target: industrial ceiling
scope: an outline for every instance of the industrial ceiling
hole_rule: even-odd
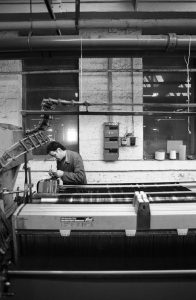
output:
[[[78,55],[82,44],[87,55],[94,55],[100,52],[107,54],[115,48],[118,53],[122,52],[132,54],[143,52],[169,50],[170,52],[174,51],[183,52],[191,45],[193,51],[196,50],[196,1],[168,0],[161,0],[159,1],[151,0],[45,0],[0,0],[0,56],[5,57],[10,53],[15,55],[21,53],[40,51],[59,51],[63,49],[65,55],[71,54]],[[96,40],[83,38],[82,43],[80,37],[82,31],[87,31],[93,28],[97,30],[109,29],[115,33],[115,28],[137,32],[140,30],[141,36],[136,35],[130,40],[122,40],[122,36],[109,41],[98,37]]]

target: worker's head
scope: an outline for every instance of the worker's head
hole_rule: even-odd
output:
[[[65,153],[66,147],[61,144],[61,143],[54,141],[53,141],[49,143],[47,147],[47,154],[51,155],[51,156],[56,158],[56,160],[61,160],[65,157]]]

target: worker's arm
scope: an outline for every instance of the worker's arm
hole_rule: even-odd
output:
[[[61,178],[64,184],[86,184],[86,177],[83,162],[81,157],[80,156],[74,159],[74,171],[72,172],[64,171],[60,170],[54,171],[50,170],[49,173],[49,175],[53,178]]]
[[[72,172],[62,171],[60,172],[64,172],[63,173],[61,177],[63,183],[68,184],[86,184],[86,177],[84,168],[82,159],[79,157],[74,160],[74,171]],[[57,172],[60,171],[59,169]]]

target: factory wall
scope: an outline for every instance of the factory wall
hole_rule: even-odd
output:
[[[20,74],[22,66],[20,61],[8,61],[0,61],[0,158],[4,152],[10,148],[17,140],[21,138],[22,134],[22,123],[21,116],[20,112],[22,107],[22,75]],[[18,168],[17,166],[14,170],[9,170],[3,173],[0,177],[0,191],[3,188],[7,188],[8,190],[12,190],[15,184],[17,178]],[[6,216],[9,216],[15,209],[15,204],[12,199],[13,196],[7,195],[4,203],[0,198],[0,207],[6,212]]]
[[[18,135],[18,130],[22,129],[22,120],[20,112],[22,108],[22,75],[18,73],[22,71],[22,66],[21,61],[17,60],[16,61],[12,60],[8,60],[6,61],[0,61],[0,142],[0,156],[15,142]]]
[[[143,156],[143,122],[142,117],[124,116],[117,116],[80,116],[79,122],[80,152],[84,160],[86,168],[89,170],[88,177],[88,182],[116,182],[123,181],[128,182],[129,178],[122,178],[119,174],[129,169],[130,160],[142,160]],[[138,103],[142,103],[142,85],[143,79],[142,72],[132,72],[133,68],[142,69],[142,58],[82,58],[81,56],[79,65],[80,67],[79,80],[80,100],[92,103],[124,103],[129,104]],[[109,162],[103,161],[104,141],[103,136],[104,122],[113,122],[119,124],[119,136],[122,137],[127,133],[137,136],[137,144],[133,147],[120,147],[119,152],[119,157],[118,162]],[[92,31],[90,30],[80,31],[80,35],[84,38],[110,38],[118,36],[124,36],[129,37],[132,35],[140,35],[140,31],[136,30],[121,30],[113,28],[109,29]],[[89,110],[96,111],[122,111],[138,109],[138,107],[124,106],[92,106]],[[118,174],[114,173],[114,165],[118,165],[121,170]],[[81,107],[81,110],[86,109]],[[89,70],[84,72],[83,70]]]
[[[143,160],[143,120],[141,116],[95,116],[79,116],[79,150],[83,158],[88,181],[88,183],[112,183],[135,182],[158,182],[181,181],[190,181],[195,180],[196,175],[196,171],[194,167],[194,161],[168,161]],[[84,58],[80,57],[80,74],[79,78],[80,92],[80,100],[91,102],[109,102],[128,103],[142,103],[143,85],[143,79],[142,72],[134,72],[130,71],[132,67],[142,68],[142,58],[110,58],[110,62],[108,58]],[[22,118],[20,112],[22,105],[22,74],[21,76],[22,65],[21,61],[8,60],[6,61],[0,61],[0,128],[0,147],[1,155],[14,141],[14,136],[13,132],[22,126]],[[103,123],[109,121],[119,123],[119,134],[121,138],[126,133],[133,133],[136,138],[136,145],[132,147],[128,146],[119,148],[119,160],[112,162],[107,162],[103,160]],[[42,161],[35,159],[29,162],[32,172],[32,180],[35,190],[37,181],[43,178],[48,178],[48,171],[52,164],[55,168],[55,161],[48,161],[46,156]],[[15,186],[23,187],[24,179],[24,172],[21,166]],[[109,109],[119,110],[130,110],[132,107],[120,106],[116,106]],[[89,107],[92,110],[109,110],[106,106]],[[97,36],[106,36],[106,32],[96,32]],[[136,106],[132,109],[141,110],[141,106]],[[107,69],[113,69],[116,71],[109,73]],[[119,32],[112,31],[111,34],[119,34]],[[132,34],[131,31],[125,34]]]

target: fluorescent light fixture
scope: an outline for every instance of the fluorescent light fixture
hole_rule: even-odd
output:
[[[74,128],[68,128],[67,133],[67,142],[72,143],[77,142],[77,130]]]
[[[158,93],[152,93],[154,94],[148,94],[142,96],[144,97],[156,97],[160,94]]]
[[[158,93],[154,93],[153,92],[152,97],[156,97],[160,94]]]
[[[167,96],[171,97],[169,96],[174,96],[176,95],[172,92],[170,92],[165,96],[169,97]]]

